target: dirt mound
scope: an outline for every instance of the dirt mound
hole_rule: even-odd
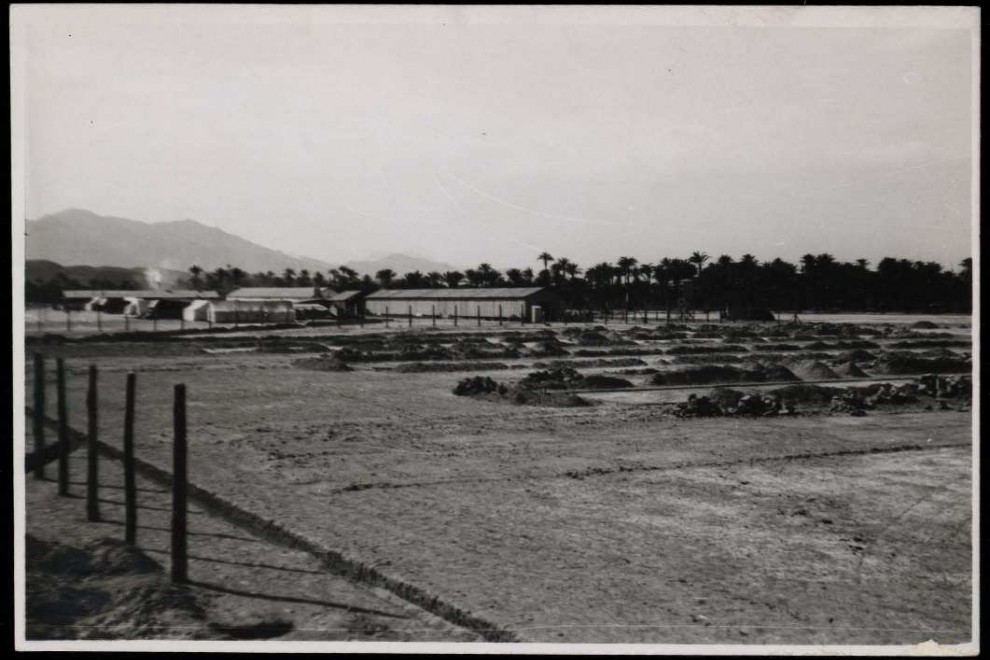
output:
[[[712,344],[700,344],[696,345],[681,345],[672,347],[666,350],[666,354],[675,355],[698,354],[729,353],[741,353],[750,351],[745,346],[733,344],[716,345]]]
[[[144,554],[117,541],[105,539],[80,547],[48,542],[26,535],[26,635],[34,639],[147,639],[152,638],[189,639],[218,638],[206,628],[204,611],[189,590],[171,584],[158,565]]]
[[[867,374],[858,367],[856,363],[852,361],[849,361],[835,366],[834,372],[841,377],[856,378],[860,378],[867,377]]]
[[[851,362],[859,363],[866,362],[870,362],[876,359],[876,355],[865,350],[861,349],[856,349],[840,353],[835,359],[835,363],[839,364]]]
[[[510,368],[506,363],[496,362],[468,361],[466,362],[415,362],[402,364],[397,366],[394,371],[401,373],[419,373],[442,372],[473,371],[482,370],[505,370]]]
[[[582,387],[590,389],[608,389],[629,388],[634,387],[633,383],[623,378],[616,377],[597,374],[595,374],[584,377]]]
[[[674,414],[681,417],[751,416],[772,416],[784,414],[791,414],[795,412],[793,406],[789,404],[785,405],[777,395],[756,393],[746,394],[733,390],[724,391],[714,390],[711,394],[704,396],[690,395],[687,401],[675,406]]]
[[[518,388],[511,391],[506,398],[515,405],[532,405],[550,407],[584,407],[592,405],[590,402],[572,393],[539,391],[525,388]]]
[[[749,371],[730,366],[707,365],[690,369],[655,374],[651,381],[655,385],[685,385],[708,384],[739,382],[758,382],[766,379],[762,371]]]
[[[753,351],[795,351],[802,350],[802,347],[794,344],[780,343],[767,343],[754,346]]]
[[[340,352],[334,353],[326,353],[317,357],[303,358],[297,359],[292,362],[293,366],[299,368],[319,371],[348,372],[354,370],[340,357]]]
[[[531,372],[518,383],[519,388],[546,390],[575,389],[581,387],[584,377],[573,368],[565,366],[558,366],[545,370]]]
[[[913,323],[908,327],[915,329],[936,329],[942,327],[937,324],[933,322],[924,320]]]
[[[568,351],[564,348],[562,343],[554,337],[549,337],[537,341],[534,346],[526,351],[528,355],[536,357],[560,356],[569,355]]]
[[[686,355],[675,356],[674,361],[679,364],[729,364],[744,363],[744,358],[738,355],[726,354],[690,354]]]
[[[835,414],[848,414],[854,416],[863,416],[867,414],[866,410],[872,407],[864,398],[854,393],[848,392],[836,396],[830,401],[829,412]]]
[[[838,379],[840,376],[834,371],[822,362],[814,360],[793,362],[789,366],[792,372],[799,378],[803,380],[819,380]]]
[[[646,362],[638,358],[630,357],[624,358],[606,359],[608,358],[559,360],[548,362],[537,361],[533,363],[533,367],[542,368],[566,367],[581,368],[610,367],[616,368],[619,367],[626,367],[645,366]]]
[[[973,368],[970,361],[954,357],[932,358],[924,358],[908,353],[884,353],[878,357],[872,369],[873,373],[886,375],[924,373],[952,373],[969,372]]]
[[[918,378],[919,393],[938,398],[953,398],[958,397],[968,399],[972,399],[972,377],[967,375],[951,376],[941,376],[934,374],[927,374]]]
[[[844,391],[840,388],[830,387],[810,384],[794,384],[772,390],[782,401],[813,405],[817,405],[829,403],[833,397]]]
[[[768,382],[778,382],[795,381],[800,380],[795,374],[795,373],[782,364],[773,364],[766,367],[762,370],[765,375],[765,380]]]
[[[453,390],[453,394],[460,396],[476,396],[484,394],[497,394],[501,395],[507,392],[506,386],[493,380],[489,377],[476,376],[463,379],[457,383]]]

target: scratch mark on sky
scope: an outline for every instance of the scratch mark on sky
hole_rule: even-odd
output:
[[[465,181],[451,172],[447,172],[447,175],[468,189],[480,195],[507,207],[548,218],[572,223],[598,225],[614,225],[625,224],[609,221],[599,221],[560,215],[548,213],[519,205],[513,203],[480,189]]]

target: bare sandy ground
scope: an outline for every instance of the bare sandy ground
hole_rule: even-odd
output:
[[[649,398],[634,403],[607,398],[590,408],[562,409],[503,405],[452,395],[459,373],[322,372],[293,369],[288,355],[248,354],[146,357],[109,346],[68,360],[71,426],[85,429],[83,372],[90,361],[100,365],[101,440],[119,446],[125,372],[139,372],[137,455],[167,469],[171,457],[171,386],[185,382],[189,393],[191,479],[293,530],[433,593],[527,641],[592,642],[871,644],[968,641],[971,627],[971,414],[967,412],[877,413],[864,417],[812,416],[748,419],[675,419]]]

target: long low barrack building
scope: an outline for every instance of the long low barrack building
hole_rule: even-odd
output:
[[[561,319],[564,309],[564,302],[558,295],[544,287],[417,289],[388,289],[375,292],[365,297],[365,310],[368,314],[382,316],[386,315],[399,316],[411,314],[417,317],[429,317],[434,314],[439,318],[452,318],[456,316],[463,318],[479,316],[488,319],[501,318],[531,322],[541,322]]]

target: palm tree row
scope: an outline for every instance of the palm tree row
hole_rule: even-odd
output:
[[[543,252],[535,260],[543,266],[537,273],[531,268],[510,268],[502,272],[487,263],[462,271],[397,273],[388,268],[362,275],[344,265],[324,273],[285,269],[280,275],[272,272],[249,274],[231,265],[208,273],[195,266],[189,269],[191,286],[226,292],[240,286],[327,286],[336,290],[361,290],[367,293],[382,288],[434,288],[551,286],[574,309],[668,309],[683,303],[700,310],[722,310],[733,306],[758,307],[775,310],[924,311],[970,311],[972,259],[961,261],[959,272],[947,271],[938,263],[889,258],[882,259],[874,271],[864,258],[851,263],[839,262],[831,254],[804,255],[798,265],[779,259],[761,263],[755,256],[747,253],[738,260],[723,254],[713,261],[705,252],[695,252],[686,258],[663,258],[652,264],[625,255],[614,262],[602,262],[584,269],[570,259]]]

